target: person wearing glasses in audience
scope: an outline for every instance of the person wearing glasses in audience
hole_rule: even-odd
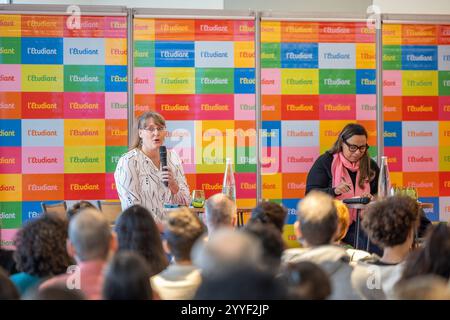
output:
[[[379,167],[375,161],[369,157],[367,139],[368,141],[368,134],[365,128],[358,124],[350,123],[343,128],[331,149],[327,151],[317,159],[308,173],[306,185],[306,194],[312,190],[319,190],[341,200],[354,197],[368,197],[372,199],[377,192],[378,186]],[[350,210],[351,222],[347,235],[342,241],[351,245],[354,244],[356,209]],[[367,237],[360,229],[358,245],[365,249],[367,245]],[[381,253],[379,248],[372,244],[370,244],[369,252]]]
[[[139,117],[136,124],[134,140],[129,151],[120,157],[114,175],[117,189],[123,210],[136,204],[138,204],[148,209],[153,216],[159,228],[162,230],[162,225],[164,218],[164,205],[167,204],[188,206],[191,201],[189,188],[184,173],[181,161],[176,152],[172,150],[167,150],[167,166],[162,168],[159,148],[163,145],[167,133],[166,130],[165,119],[159,114],[155,112],[147,112]],[[165,186],[164,182],[168,182],[168,186]]]

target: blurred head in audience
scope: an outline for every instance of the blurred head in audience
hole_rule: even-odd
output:
[[[205,205],[205,222],[207,226],[209,235],[215,231],[220,228],[227,227],[233,227],[234,222],[236,213],[236,205],[229,197],[221,193],[219,193],[212,196],[206,200]]]
[[[305,245],[311,247],[329,244],[334,241],[337,228],[337,216],[336,207],[333,202],[333,198],[325,193],[317,191],[310,191],[304,199],[299,202],[297,210],[298,220],[295,225],[294,228],[297,233],[298,238],[302,239]]]
[[[191,261],[191,250],[194,244],[206,230],[197,215],[186,208],[171,211],[168,215],[164,235],[164,244],[167,249],[168,253],[172,254],[176,262],[187,261]]]
[[[336,207],[338,220],[337,231],[335,238],[335,242],[340,242],[345,236],[347,234],[350,223],[350,215],[349,211],[347,207],[342,201],[335,199],[333,201]]]
[[[281,257],[284,250],[284,243],[280,232],[275,225],[271,224],[265,224],[257,221],[253,222],[248,222],[246,226],[242,230],[254,236],[260,240],[262,248],[262,260],[268,271],[274,272],[274,273],[278,272],[279,267],[281,262]]]
[[[320,267],[314,263],[307,261],[302,261],[295,263],[289,263],[284,266],[279,277],[282,282],[286,284],[291,299],[308,300],[324,300],[331,295],[331,284],[327,273]]]
[[[222,268],[227,268],[236,265],[257,266],[261,265],[262,250],[261,245],[257,238],[249,234],[231,229],[221,229],[215,233],[206,241],[202,238],[199,239],[192,250],[192,260],[194,264],[201,269],[203,274],[215,272]]]
[[[73,263],[66,250],[67,230],[67,221],[43,215],[37,219],[29,221],[19,230],[16,236],[16,250],[14,253],[14,258],[18,270],[41,278],[64,273],[69,265]]]
[[[147,209],[139,205],[135,205],[126,209],[118,218],[116,222],[115,229],[118,238],[119,246],[119,250],[129,250],[137,252],[145,258],[150,267],[151,275],[154,275],[159,273],[166,268],[169,262],[163,248],[160,233],[152,216]]]
[[[224,269],[222,272],[212,275],[205,276],[196,294],[195,299],[200,300],[278,300],[287,298],[287,294],[284,286],[273,277],[273,274],[250,266],[242,266],[236,265],[236,266]]]
[[[450,300],[450,288],[448,282],[444,278],[434,275],[429,274],[415,277],[405,280],[401,280],[396,284],[394,292],[395,298],[401,300]]]
[[[69,224],[69,240],[67,246],[68,252],[79,262],[98,260],[107,260],[110,255],[116,251],[117,247],[117,240],[111,231],[109,224],[105,217],[96,209],[87,208],[82,210],[72,218]]]
[[[152,288],[149,280],[150,276],[150,269],[148,263],[142,256],[135,252],[131,251],[121,251],[116,254],[110,262],[105,271],[105,277],[103,289],[103,298],[106,300],[152,300]]]
[[[416,200],[406,196],[394,196],[383,200],[375,202],[366,209],[362,222],[363,227],[373,242],[383,248],[389,248],[399,246],[403,246],[407,249],[411,248],[414,238],[415,231],[418,225],[419,217],[419,208]]]
[[[82,200],[83,201],[76,202],[71,208],[67,210],[67,216],[69,220],[69,221],[78,213],[82,210],[88,208],[97,209],[91,202]]]
[[[18,300],[20,297],[19,293],[13,282],[10,280],[6,272],[3,268],[0,267],[0,300]]]
[[[257,205],[252,211],[250,221],[259,221],[263,223],[272,223],[282,233],[285,222],[287,214],[287,210],[282,206],[274,202],[264,201]]]
[[[423,247],[418,249],[407,258],[405,268],[403,272],[402,279],[409,279],[421,275],[432,274],[443,277],[445,279],[450,280],[450,227],[443,223],[441,223],[429,229],[427,233]]]
[[[56,285],[50,286],[40,290],[35,290],[31,291],[21,298],[24,300],[86,300],[86,298],[82,291],[78,289],[70,289],[65,285],[60,284]]]

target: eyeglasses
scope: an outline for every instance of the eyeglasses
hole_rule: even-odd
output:
[[[361,146],[353,145],[355,144],[350,144],[346,141],[342,141],[348,146],[349,151],[352,152],[356,152],[358,150],[362,153],[364,153],[369,147],[369,145],[367,144]]]
[[[163,131],[167,128],[163,127],[148,127],[146,128],[142,128],[142,130],[145,130],[151,132],[156,132],[154,131],[161,132]]]

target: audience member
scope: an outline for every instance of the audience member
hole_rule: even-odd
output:
[[[394,299],[405,300],[450,300],[450,288],[447,280],[439,276],[431,274],[417,276],[404,280],[399,281],[395,287],[394,292]]]
[[[282,233],[285,222],[287,215],[287,211],[284,207],[274,202],[264,201],[257,205],[252,211],[250,221],[259,221],[263,223],[271,223]]]
[[[149,281],[150,273],[150,268],[146,261],[141,255],[136,252],[124,250],[116,253],[106,268],[103,290],[103,296],[105,300],[152,300],[152,288]]]
[[[211,234],[217,230],[224,227],[232,228],[234,226],[236,218],[236,206],[234,202],[226,195],[222,193],[219,193],[212,196],[206,200],[205,205],[205,222],[208,230],[208,234]]]
[[[338,299],[358,299],[360,298],[352,288],[351,281],[352,266],[349,264],[350,258],[345,249],[334,244],[335,236],[337,232],[337,218],[336,207],[333,202],[333,198],[329,195],[319,191],[311,191],[304,199],[300,201],[297,209],[298,219],[295,224],[294,229],[306,248],[299,248],[287,249],[283,256],[283,262],[290,262],[309,261],[317,264],[326,272],[330,279],[332,288],[332,292],[329,298],[333,300]]]
[[[1,266],[0,269],[0,300],[19,300],[20,298],[19,292],[14,284],[9,278],[7,273]]]
[[[44,280],[49,277],[65,272],[68,266],[73,263],[66,250],[65,244],[67,237],[67,221],[49,216],[42,216],[34,220],[29,221],[23,225],[16,235],[16,250],[14,253],[14,258],[19,273],[13,274],[10,278],[16,286],[22,296],[28,290],[38,286]]]
[[[50,286],[43,289],[35,289],[28,292],[21,300],[86,300],[86,297],[83,292],[79,289],[74,288],[70,289],[64,284],[61,283]]]
[[[73,217],[69,224],[69,238],[67,244],[67,250],[70,256],[75,258],[77,265],[71,268],[72,274],[64,274],[50,279],[41,284],[39,291],[54,285],[62,285],[67,284],[69,289],[74,288],[80,289],[89,300],[96,300],[101,299],[104,276],[103,271],[108,259],[117,249],[117,240],[115,236],[111,231],[109,224],[105,217],[95,209],[88,208],[81,211]]]
[[[67,216],[69,221],[78,213],[87,208],[96,209],[98,208],[91,203],[92,202],[81,200],[83,201],[76,202],[72,207],[67,210]]]
[[[168,213],[164,237],[163,244],[168,254],[173,255],[173,262],[164,270],[151,278],[151,283],[153,288],[163,300],[188,300],[193,298],[196,291],[201,282],[201,277],[200,270],[192,264],[191,257],[191,250],[194,244],[206,231],[204,226],[196,214],[186,208],[182,208]]]
[[[139,205],[133,205],[125,210],[118,218],[116,222],[115,229],[118,238],[119,246],[119,251],[124,250],[130,250],[138,253],[145,258],[150,267],[151,274],[152,276],[159,273],[168,266],[168,259],[164,252],[161,239],[160,233],[153,217],[147,209]]]
[[[332,292],[329,278],[326,272],[316,264],[308,261],[302,261],[295,263],[289,263],[284,266],[280,274],[280,280],[287,286],[290,299],[303,300],[324,300],[328,298]]]
[[[367,299],[375,300],[392,298],[392,291],[395,284],[399,280],[404,268],[404,261],[411,249],[419,221],[419,208],[416,200],[405,196],[393,196],[384,200],[378,201],[372,204],[366,209],[362,222],[363,227],[372,241],[384,249],[382,258],[374,254],[366,258],[359,261],[356,265],[352,276],[352,280],[354,287],[360,295]]]

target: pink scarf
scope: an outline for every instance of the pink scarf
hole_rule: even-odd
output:
[[[341,183],[345,181],[350,187],[349,191],[338,196],[335,197],[341,200],[354,197],[360,196],[366,193],[370,193],[370,185],[368,180],[364,184],[364,188],[361,188],[358,183],[360,175],[359,166],[359,161],[355,163],[352,163],[344,157],[343,152],[334,153],[331,168],[332,178],[333,176],[332,186],[335,187]],[[354,189],[352,181],[348,172],[346,169],[357,173],[356,177],[355,190]],[[349,209],[350,213],[351,221],[356,221],[356,209]]]

